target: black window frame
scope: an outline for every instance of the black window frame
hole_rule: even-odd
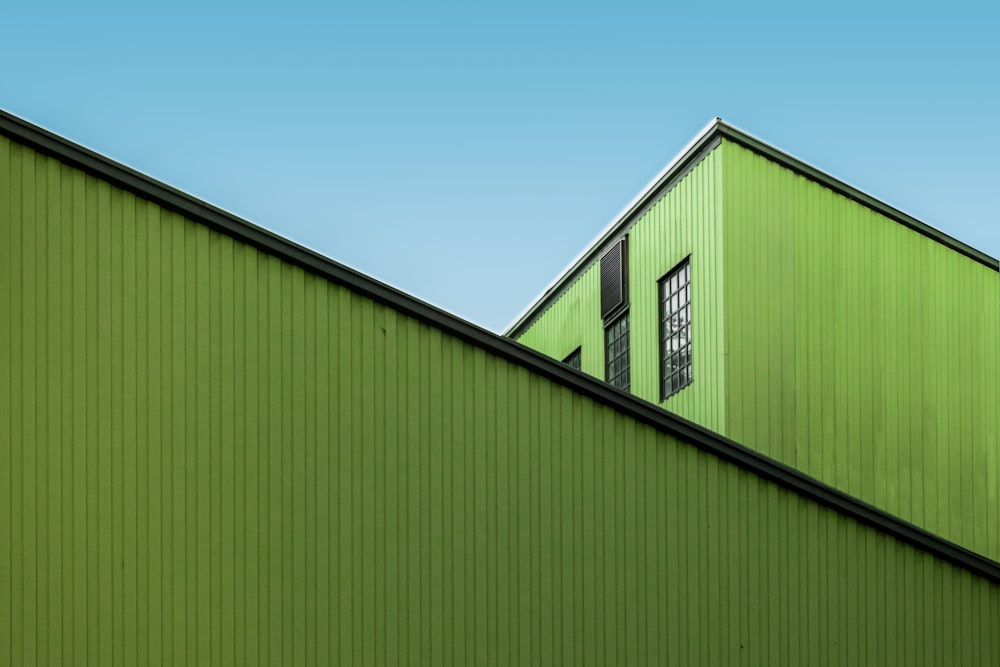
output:
[[[691,315],[691,274],[690,255],[676,265],[658,281],[659,321],[659,359],[660,401],[665,401],[693,383],[692,364]]]
[[[614,386],[627,392],[631,390],[630,372],[631,368],[630,357],[630,327],[629,310],[625,309],[605,324],[605,380]]]
[[[577,346],[574,350],[567,355],[561,362],[577,370],[582,370],[582,346]]]

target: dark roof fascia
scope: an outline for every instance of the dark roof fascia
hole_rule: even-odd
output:
[[[516,364],[724,460],[984,578],[1000,585],[1000,564],[931,533],[733,441],[543,355],[508,338],[494,334],[255,225],[0,110],[0,133],[15,141],[49,155],[165,207],[335,283]]]
[[[596,260],[607,246],[627,231],[667,191],[682,178],[724,138],[735,143],[925,236],[995,271],[1000,271],[1000,261],[905,213],[837,179],[717,118],[636,198],[635,202],[619,215],[588,249],[567,269],[509,326],[504,335],[518,339],[550,305],[561,296]]]

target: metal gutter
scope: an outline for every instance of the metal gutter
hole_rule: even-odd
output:
[[[690,444],[816,502],[1000,585],[1000,563],[957,545],[733,441],[532,350],[512,340],[483,329],[295,243],[7,113],[0,110],[0,134],[118,186],[238,240],[436,328],[612,408],[655,429]]]
[[[1000,271],[1000,262],[996,259],[816,168],[735,127],[719,118],[715,118],[686,146],[594,240],[591,245],[574,259],[505,330],[504,335],[513,338],[519,337],[547,307],[566,291],[584,271],[590,267],[605,248],[638,221],[647,208],[653,204],[710,152],[704,147],[717,145],[723,139],[729,140],[840,194],[959,253],[996,271]]]

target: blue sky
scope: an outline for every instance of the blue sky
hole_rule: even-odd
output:
[[[473,5],[469,3],[228,5],[174,2],[149,8],[136,3],[19,4],[5,7],[0,74],[0,107],[101,152],[490,329],[501,330],[711,118],[718,116],[995,257],[1000,256],[1000,55],[997,5],[952,3],[946,6],[781,3]]]

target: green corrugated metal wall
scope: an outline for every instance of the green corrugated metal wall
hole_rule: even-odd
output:
[[[630,231],[629,258],[631,365],[632,393],[655,403],[659,398],[659,338],[657,281],[690,254],[691,258],[693,383],[661,404],[666,408],[717,432],[725,431],[722,250],[722,157],[715,149],[643,214]],[[603,380],[605,376],[604,330],[600,314],[600,286],[599,263],[595,263],[520,336],[517,341],[560,360],[582,344],[582,370]]]
[[[725,229],[726,413],[727,435],[864,500],[989,557],[1000,559],[1000,279],[997,272],[727,140],[723,145]]]
[[[657,280],[687,254],[691,253],[694,382],[661,405],[907,520],[994,559],[1000,559],[1000,282],[997,272],[726,139],[630,228],[632,392],[648,401],[658,401]],[[595,263],[518,338],[528,346],[561,359],[583,333],[584,370],[603,378],[603,331],[599,314],[599,268]]]
[[[795,495],[513,364],[20,146],[0,138],[0,389],[0,664],[689,664],[997,664],[1000,654],[1000,587]]]

